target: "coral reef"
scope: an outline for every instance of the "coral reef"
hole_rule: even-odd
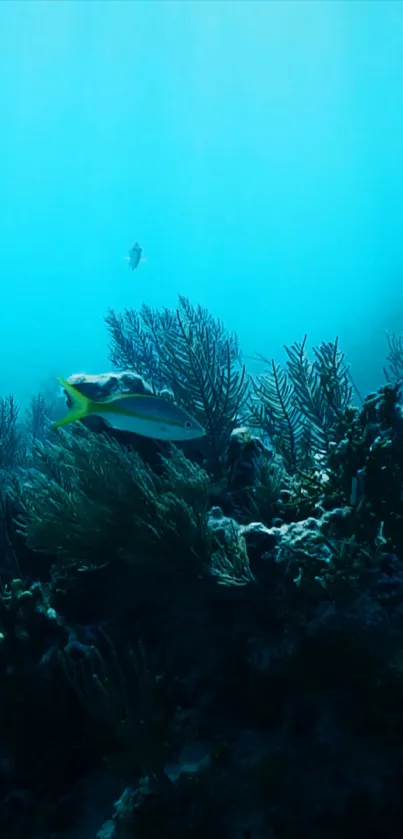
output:
[[[236,338],[205,310],[180,297],[178,310],[109,312],[107,317],[113,372],[100,376],[76,375],[70,380],[95,400],[114,393],[161,392],[197,416],[207,430],[206,440],[173,445],[114,431],[101,420],[75,424],[66,431],[52,431],[53,402],[36,396],[23,423],[12,397],[1,400],[0,587],[0,829],[7,839],[296,839],[401,839],[403,828],[403,418],[400,400],[401,339],[389,338],[388,383],[354,407],[352,378],[337,342],[320,344],[309,357],[305,340],[288,348],[285,367],[263,359],[265,370],[254,379],[246,374]]]

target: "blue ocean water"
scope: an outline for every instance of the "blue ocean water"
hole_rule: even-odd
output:
[[[380,385],[386,348],[385,331],[403,330],[403,5],[400,1],[310,2],[171,0],[65,2],[2,0],[0,7],[0,395],[13,392],[22,405],[53,376],[110,369],[103,318],[108,307],[175,306],[178,292],[205,306],[238,333],[244,351],[283,359],[283,345],[308,335],[309,345],[338,337],[363,392]],[[134,238],[141,242],[147,261],[131,274],[124,259]]]

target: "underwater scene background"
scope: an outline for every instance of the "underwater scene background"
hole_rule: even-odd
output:
[[[109,363],[102,320],[107,306],[174,305],[178,292],[209,308],[237,332],[245,353],[262,352],[282,360],[282,346],[308,334],[310,344],[339,337],[364,391],[379,385],[386,347],[385,330],[401,331],[402,131],[402,6],[400,2],[98,2],[1,2],[0,104],[2,304],[1,311],[1,391],[25,401],[43,379],[80,370],[102,372]],[[133,278],[123,260],[134,238],[140,241],[147,261]]]
[[[0,4],[0,231],[2,305],[0,309],[0,835],[11,839],[403,839],[403,248],[403,2],[214,1],[4,0]]]

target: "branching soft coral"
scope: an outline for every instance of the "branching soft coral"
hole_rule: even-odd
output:
[[[43,442],[47,437],[50,427],[55,407],[55,399],[40,392],[31,396],[30,402],[25,414],[25,431],[31,443],[32,444],[39,441]]]
[[[15,467],[20,463],[24,455],[24,443],[19,424],[19,411],[18,406],[13,396],[0,397],[0,469],[6,469]]]
[[[126,309],[122,314],[110,309],[105,319],[110,338],[109,349],[111,362],[116,370],[133,370],[144,378],[156,392],[164,386],[159,367],[159,357],[157,349],[158,342],[155,338],[153,324],[153,312],[144,303],[139,312],[132,309]],[[146,324],[151,320],[151,325]]]
[[[232,431],[236,426],[247,396],[247,385],[244,369],[239,361],[240,354],[236,337],[228,332],[220,321],[213,318],[203,307],[193,307],[185,297],[180,297],[178,307],[175,311],[167,310],[155,310],[143,305],[138,313],[127,309],[122,316],[111,311],[106,319],[111,339],[110,349],[112,363],[119,368],[133,369],[150,382],[155,391],[167,388],[173,393],[176,402],[191,412],[201,423],[206,430],[211,447],[212,467],[216,473],[221,471],[221,457]]]
[[[298,443],[303,431],[300,412],[295,402],[293,387],[286,372],[281,366],[260,357],[261,361],[268,365],[268,369],[257,377],[252,382],[254,393],[250,403],[250,424],[261,431],[265,436],[269,437],[277,451],[282,455],[286,464],[291,470],[295,469],[298,455]]]
[[[166,694],[165,680],[153,674],[148,666],[144,648],[140,643],[124,651],[118,650],[105,631],[99,630],[97,644],[89,646],[72,640],[58,654],[61,669],[75,696],[88,715],[89,731],[95,725],[97,737],[106,735],[106,744],[123,751],[131,771],[136,774],[155,773],[160,774],[170,745],[169,735],[171,705]]]
[[[320,452],[328,452],[330,444],[333,438],[335,428],[340,420],[344,410],[351,402],[351,387],[343,354],[339,351],[337,339],[334,343],[323,342],[318,348],[314,348],[315,361],[310,362],[305,352],[306,336],[301,344],[297,342],[286,350],[288,357],[287,368],[294,390],[296,401],[305,425],[309,424],[312,440],[316,450]]]
[[[12,493],[14,502],[19,510],[18,528],[31,549],[54,556],[59,566],[86,568],[99,566],[116,558],[122,559],[137,567],[147,565],[191,576],[218,576],[216,567],[218,556],[208,525],[209,480],[205,472],[172,446],[171,456],[162,458],[162,474],[157,476],[135,451],[124,449],[115,441],[103,435],[93,435],[84,428],[75,433],[59,432],[57,441],[37,445],[33,453],[34,467],[14,477]],[[236,583],[238,559],[234,551],[233,578]],[[226,555],[227,564],[231,565],[232,559]],[[227,567],[226,580],[230,577]]]
[[[305,348],[306,336],[301,343],[296,342],[290,347],[285,347],[288,358],[285,369],[272,362],[269,370],[258,376],[253,382],[254,395],[251,402],[251,424],[270,437],[275,447],[283,456],[286,464],[291,471],[306,465],[310,458],[318,455],[322,458],[328,454],[344,411],[351,402],[351,386],[343,354],[339,351],[337,340],[333,343],[324,342],[314,350],[314,362],[308,359]]]
[[[386,359],[386,363],[384,367],[384,374],[388,382],[402,381],[403,377],[403,335],[387,334],[388,347],[389,351]]]
[[[205,472],[191,464],[179,451],[174,450],[171,458],[163,460],[164,469],[162,477],[156,476],[135,451],[125,450],[116,442],[102,435],[92,435],[83,428],[76,434],[60,432],[58,441],[37,446],[34,453],[34,467],[14,479],[14,499],[21,512],[19,528],[31,549],[54,555],[60,564],[84,566],[100,565],[117,556],[135,564],[144,561],[144,555],[158,557],[162,547],[173,563],[178,562],[184,551],[192,555],[192,562],[202,565],[208,555],[208,540],[205,522],[208,482]],[[176,481],[181,491],[176,495]]]

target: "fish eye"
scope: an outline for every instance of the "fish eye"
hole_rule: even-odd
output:
[[[192,427],[192,422],[189,420],[185,422],[185,428],[187,429],[191,429]]]

